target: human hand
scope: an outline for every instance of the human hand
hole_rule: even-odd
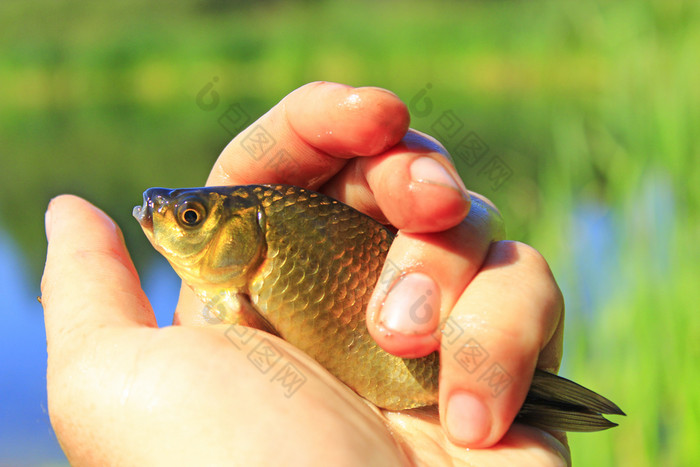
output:
[[[244,346],[236,346],[227,336],[228,326],[190,326],[200,322],[202,306],[184,291],[178,309],[179,326],[158,329],[116,226],[99,211],[73,196],[54,199],[47,215],[48,256],[42,288],[47,325],[49,410],[58,438],[73,463],[225,461],[305,463],[343,459],[350,463],[395,463],[410,458],[419,463],[459,460],[478,465],[509,462],[538,464],[561,462],[554,439],[536,429],[515,425],[490,449],[465,450],[445,437],[440,423],[426,411],[379,414],[290,345],[271,336],[254,333]],[[507,428],[512,404],[501,400],[524,397],[535,361],[554,367],[558,364],[561,334],[552,277],[537,254],[519,243],[488,247],[499,226],[486,207],[481,212],[486,215],[462,222],[469,200],[457,189],[423,181],[410,181],[410,163],[422,155],[437,160],[455,181],[457,172],[440,156],[440,147],[419,135],[386,152],[403,137],[409,122],[405,107],[392,94],[372,89],[355,90],[331,84],[313,84],[296,91],[259,121],[296,159],[300,171],[284,178],[236,150],[236,139],[224,152],[210,176],[210,184],[285,182],[317,188],[372,215],[386,212],[389,221],[401,229],[389,259],[406,270],[426,272],[440,288],[439,314],[478,331],[479,342],[514,379],[498,398],[484,397],[494,416],[484,445],[493,444]],[[246,357],[261,342],[271,343],[285,361],[292,362],[307,380],[290,399]],[[423,327],[420,334],[407,336],[390,351],[421,353],[435,346],[436,326]],[[443,359],[442,389],[478,387],[461,368]],[[377,311],[370,308],[369,327],[382,346],[391,347],[376,318]],[[422,160],[416,173],[445,174]],[[523,303],[533,323],[515,322],[514,311],[522,313]],[[497,331],[490,333],[488,310],[498,310]],[[521,282],[515,287],[507,281],[509,301],[497,286],[503,280]],[[469,271],[474,280],[458,280],[456,272]],[[507,334],[514,329],[534,330],[534,335]],[[443,356],[461,344],[444,344]],[[430,218],[439,212],[441,225]],[[514,320],[517,327],[503,324]]]
[[[407,357],[419,357],[441,348],[440,404],[442,424],[451,441],[461,446],[490,447],[504,436],[524,400],[535,366],[555,372],[561,358],[563,315],[563,300],[546,262],[537,251],[521,243],[500,241],[504,235],[501,217],[488,200],[466,189],[451,162],[448,152],[432,137],[408,129],[409,118],[406,107],[395,95],[377,88],[353,88],[331,83],[312,83],[297,90],[230,143],[216,163],[206,184],[211,185],[233,185],[255,183],[290,183],[321,191],[397,228],[399,233],[389,252],[385,274],[405,277],[391,286],[394,292],[403,283],[403,290],[387,295],[387,287],[377,287],[368,310],[368,328],[377,342],[388,352]],[[183,286],[177,317],[182,322],[193,325],[203,321],[202,305],[189,288]],[[250,157],[243,142],[261,127],[279,141],[264,158]],[[490,355],[485,367],[473,374],[464,370],[464,359],[454,358],[475,342]],[[497,376],[507,381],[495,388],[491,380],[480,378],[487,365],[503,371]],[[283,165],[272,156],[278,147],[287,148],[291,157]],[[421,310],[438,310],[418,317],[409,310],[426,298]],[[440,335],[446,321],[454,335],[448,340]],[[447,402],[457,393],[454,406]],[[565,444],[565,435],[557,434]]]

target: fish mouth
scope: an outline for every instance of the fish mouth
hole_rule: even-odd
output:
[[[153,226],[152,219],[152,210],[150,206],[145,202],[142,206],[135,206],[133,209],[132,214],[136,219],[142,227],[143,229],[152,231]]]
[[[150,188],[143,193],[143,204],[139,206],[138,205],[133,208],[132,214],[146,232],[153,233],[153,211],[166,203],[169,196],[172,190],[163,188]]]

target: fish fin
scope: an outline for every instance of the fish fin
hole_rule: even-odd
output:
[[[536,370],[529,393],[515,421],[550,430],[585,432],[604,430],[618,425],[606,419],[603,414],[626,415],[616,404],[606,398],[572,381],[541,370]]]
[[[239,302],[240,309],[245,317],[247,321],[244,325],[256,328],[278,337],[281,337],[278,331],[274,327],[259,311],[251,301],[249,296],[247,294],[239,293],[237,299]]]
[[[610,421],[600,414],[586,412],[568,409],[561,409],[544,405],[528,404],[524,404],[515,421],[546,430],[550,430],[574,432],[591,432],[604,430],[617,426],[618,424]]]
[[[255,306],[252,304],[248,295],[241,292],[227,292],[214,295],[213,299],[206,299],[206,292],[202,293],[196,290],[194,292],[205,302],[205,306],[202,311],[205,320],[213,324],[219,324],[221,323],[239,325],[259,329],[279,337],[279,333],[275,329],[257,310]]]

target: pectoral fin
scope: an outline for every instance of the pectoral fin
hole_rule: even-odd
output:
[[[207,298],[207,294],[195,291],[204,303],[202,313],[206,320],[213,324],[218,324],[222,323],[240,325],[259,329],[274,335],[279,335],[266,319],[259,313],[246,294],[226,291],[215,295],[211,298]]]

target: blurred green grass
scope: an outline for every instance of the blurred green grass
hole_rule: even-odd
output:
[[[413,127],[431,133],[442,112],[451,111],[490,148],[485,160],[497,155],[513,173],[497,189],[480,163],[470,165],[455,157],[467,186],[494,199],[506,218],[510,237],[531,243],[546,255],[567,297],[566,374],[612,398],[629,414],[616,429],[597,434],[569,436],[576,465],[696,465],[700,460],[700,363],[700,319],[693,309],[699,301],[700,175],[697,130],[700,126],[700,75],[697,71],[700,39],[700,8],[696,2],[648,0],[642,1],[421,2],[344,2],[328,1],[239,3],[218,0],[173,2],[128,0],[113,4],[79,1],[7,0],[0,5],[0,179],[3,189],[0,224],[22,246],[38,277],[44,257],[43,213],[49,198],[64,191],[86,196],[120,222],[137,265],[144,266],[153,254],[129,213],[149,186],[189,186],[202,184],[214,159],[232,137],[217,121],[228,105],[236,103],[255,119],[293,89],[314,79],[387,87],[409,103],[423,89],[434,107],[428,116],[413,116]],[[614,253],[607,258],[610,270],[593,269],[592,277],[607,278],[607,291],[586,311],[587,278],[576,268],[576,242],[582,238],[574,216],[581,206],[592,206],[613,220]],[[196,106],[196,94],[214,79],[221,104],[209,112]],[[459,145],[459,137],[442,141],[453,152]]]

